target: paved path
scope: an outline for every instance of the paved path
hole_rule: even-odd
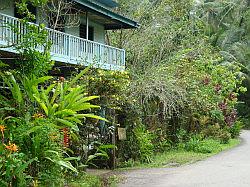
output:
[[[228,151],[223,152],[215,156],[209,158],[203,161],[198,162],[194,164],[184,166],[176,168],[166,168],[146,169],[131,171],[124,174],[127,179],[124,183],[119,185],[119,187],[250,187],[250,131],[244,131],[241,135],[242,141],[241,145]]]

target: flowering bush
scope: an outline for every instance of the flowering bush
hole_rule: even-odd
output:
[[[0,144],[0,177],[1,175],[0,181],[0,185],[3,186],[18,186],[16,185],[24,186],[28,185],[28,182],[29,176],[25,171],[27,168],[35,159],[32,159],[27,161],[27,159],[24,153],[19,152],[19,148],[15,143],[8,141],[10,139],[10,135],[5,125],[0,125],[0,129],[1,133],[0,136],[2,141]]]
[[[96,70],[92,70],[92,73],[86,77],[85,76],[85,81],[87,78],[88,82],[88,90],[90,95],[99,95],[101,99],[101,105],[105,105],[107,107],[111,108],[115,107],[123,102],[123,96],[130,82],[130,77],[128,72],[126,71],[121,72],[117,71],[111,71],[98,69]]]
[[[190,130],[198,131],[211,125],[219,124],[220,128],[228,127],[229,129],[233,127],[237,119],[237,110],[236,112],[237,97],[240,92],[246,92],[245,88],[241,86],[244,77],[240,77],[240,67],[237,63],[231,64],[224,64],[223,58],[208,46],[205,47],[201,46],[197,50],[200,55],[196,57],[190,55],[194,52],[187,50],[182,52],[174,58],[172,63],[169,65],[168,70],[170,74],[174,74],[180,86],[185,88],[187,92],[188,102],[188,109],[186,115],[188,115],[192,123],[190,127],[185,127]]]

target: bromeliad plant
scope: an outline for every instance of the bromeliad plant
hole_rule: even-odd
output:
[[[45,88],[42,86],[39,91],[35,90],[33,95],[35,99],[40,106],[44,115],[48,118],[54,121],[55,125],[59,128],[63,129],[68,128],[73,131],[78,132],[78,125],[83,125],[83,120],[86,118],[93,118],[106,121],[105,119],[96,115],[89,113],[84,113],[84,111],[90,111],[91,109],[100,108],[100,107],[96,105],[92,105],[89,101],[99,98],[99,96],[86,96],[85,91],[84,85],[78,85],[74,87],[73,86],[77,81],[88,69],[86,69],[76,76],[73,80],[69,82],[65,82],[64,79],[60,79],[60,81]]]

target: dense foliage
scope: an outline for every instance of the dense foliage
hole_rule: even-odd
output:
[[[247,29],[249,21],[248,14],[249,9],[247,0],[239,2],[230,0],[219,1],[174,1],[170,0],[152,1],[124,1],[120,0],[121,6],[117,11],[131,16],[138,20],[141,24],[140,28],[136,31],[109,32],[109,37],[113,43],[126,49],[128,53],[127,61],[131,78],[131,83],[127,90],[127,95],[130,99],[129,105],[132,112],[124,111],[126,117],[123,126],[128,130],[128,140],[119,145],[129,150],[121,154],[122,160],[131,158],[137,159],[140,154],[140,144],[130,145],[136,140],[140,140],[134,130],[139,125],[143,124],[144,128],[152,133],[156,137],[150,141],[156,147],[151,151],[158,151],[161,146],[167,148],[197,139],[201,142],[211,138],[223,143],[227,143],[231,137],[236,137],[233,131],[239,131],[243,124],[239,121],[237,107],[239,102],[238,97],[245,98],[247,94],[243,95],[247,90],[242,84],[246,85],[248,59],[249,41]],[[241,51],[237,50],[236,46],[244,46]],[[238,35],[235,31],[241,31]],[[148,149],[151,149],[149,144]],[[187,148],[189,150],[196,150]]]
[[[128,166],[135,162],[151,162],[154,153],[169,151],[176,149],[201,153],[211,153],[223,144],[227,144],[231,138],[237,138],[250,112],[242,112],[249,109],[249,55],[249,1],[229,0],[214,1],[170,0],[119,0],[120,6],[116,11],[122,14],[130,15],[141,24],[139,28],[134,30],[111,31],[107,33],[107,40],[117,47],[125,48],[127,52],[127,70],[123,72],[87,68],[81,72],[82,67],[75,67],[75,71],[69,77],[55,77],[47,76],[55,63],[50,60],[50,49],[51,43],[47,39],[47,35],[43,25],[36,27],[27,25],[28,32],[22,36],[22,42],[15,45],[20,54],[20,59],[15,62],[15,68],[0,63],[1,70],[0,75],[4,83],[0,93],[0,186],[60,186],[67,185],[76,176],[80,177],[86,167],[114,167],[114,159],[110,160],[110,155],[116,155],[116,161],[119,166]],[[47,0],[23,0],[16,3],[18,10],[26,16],[22,21],[25,25],[28,20],[34,19],[33,15],[28,11],[27,2],[39,7]],[[126,130],[126,140],[119,140],[117,133],[118,127]],[[41,46],[42,51],[36,51],[35,46]],[[16,33],[15,26],[9,26]],[[76,181],[72,185],[80,185]]]

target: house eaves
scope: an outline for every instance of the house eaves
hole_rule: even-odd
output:
[[[97,1],[95,3],[87,0],[72,0],[74,1],[80,5],[84,7],[84,9],[88,8],[88,11],[90,11],[106,18],[107,19],[112,20],[112,23],[108,24],[105,24],[104,26],[106,30],[123,29],[139,28],[139,24],[135,21],[126,17],[111,11],[103,6],[102,5],[102,4]],[[107,0],[107,1],[104,2],[112,2]]]
[[[111,8],[114,8],[119,6],[120,5],[116,2],[112,0],[96,0],[96,1],[105,5]]]

